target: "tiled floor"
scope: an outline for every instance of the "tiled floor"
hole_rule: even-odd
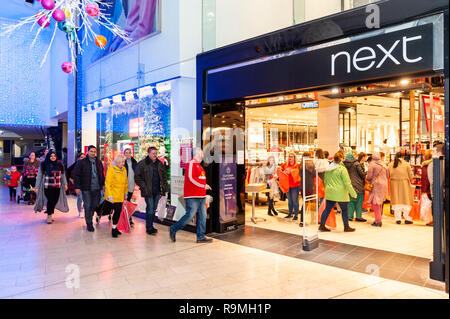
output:
[[[374,220],[373,213],[362,214],[368,221],[364,223],[356,222],[350,222],[350,226],[356,228],[355,233],[344,233],[342,219],[341,215],[336,215],[337,228],[329,233],[319,233],[319,238],[332,241],[370,248],[388,251],[420,257],[431,259],[433,254],[433,227],[427,226],[420,222],[416,222],[412,225],[396,224],[393,216],[383,216],[383,224],[381,228],[371,226]],[[302,231],[299,226],[299,222],[285,219],[286,214],[281,213],[277,216],[269,216],[267,213],[267,206],[256,206],[255,215],[266,219],[266,221],[257,221],[256,225],[250,220],[251,212],[251,204],[246,204],[247,225],[284,232],[292,234],[301,235]],[[287,212],[287,201],[281,201],[276,203],[276,208]],[[310,215],[306,214],[305,220],[310,223]]]
[[[146,235],[143,220],[137,220],[134,230],[116,239],[111,238],[109,224],[105,221],[92,233],[86,232],[83,219],[77,219],[74,198],[70,199],[71,213],[57,213],[53,225],[47,225],[43,214],[35,214],[29,206],[9,203],[6,198],[6,189],[0,189],[0,298],[243,298],[448,298],[449,296],[441,291],[326,265],[216,239],[212,244],[195,244],[195,234],[182,231],[177,234],[177,243],[172,243],[169,239],[167,226],[158,225],[159,232],[156,237]],[[274,244],[275,234],[272,239],[267,241]]]

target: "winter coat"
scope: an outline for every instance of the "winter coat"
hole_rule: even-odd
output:
[[[382,205],[385,201],[388,189],[388,184],[389,172],[385,164],[380,160],[372,160],[372,162],[370,163],[366,178],[373,186],[372,190],[369,194],[369,197],[367,201],[370,204],[374,202],[377,204]]]
[[[127,173],[125,167],[119,168],[115,165],[111,165],[108,170],[105,181],[105,192],[104,196],[107,201],[109,197],[113,197],[113,203],[119,203],[123,202],[126,195],[128,191],[128,182]]]
[[[142,197],[153,197],[152,183],[153,169],[153,164],[151,164],[151,160],[148,156],[143,160],[141,160],[138,164],[135,174],[135,183],[139,186],[141,193]],[[156,191],[161,195],[168,192],[169,190],[168,180],[166,168],[164,166],[158,159],[156,162],[158,166],[158,171],[160,182],[160,189]]]
[[[428,167],[429,165],[432,161],[432,159],[423,161],[421,171],[422,172],[421,177],[421,193],[423,193],[427,194],[431,196],[431,184],[428,175]]]
[[[44,192],[44,183],[45,169],[41,164],[37,177],[35,187],[38,191],[36,202],[34,209],[35,212],[42,212],[43,208],[47,203],[47,199]],[[61,179],[60,180],[61,184],[59,197],[55,209],[56,209],[62,212],[69,212],[69,207],[65,190],[65,186],[67,185],[67,181],[64,173],[64,169],[62,169]]]
[[[29,178],[34,179],[38,176],[37,175],[40,165],[40,160],[36,158],[32,164],[28,158],[24,160],[24,167],[22,173],[23,178]]]
[[[6,186],[11,187],[18,187],[18,182],[21,176],[21,174],[17,171],[13,172],[11,172],[10,177],[10,179],[6,181]]]
[[[325,173],[324,181],[325,193],[325,199],[338,202],[350,202],[349,194],[353,198],[358,197],[351,183],[349,175],[345,166],[341,163],[337,163],[333,162],[328,168]]]
[[[305,188],[305,192],[304,196],[307,196],[315,194],[315,184],[316,170],[314,165],[311,161],[307,161],[305,165],[305,176],[303,176],[303,165],[304,164],[300,165],[300,170],[301,186],[300,190],[303,194],[303,183]]]
[[[413,203],[413,191],[411,186],[411,182],[413,178],[413,175],[410,164],[404,161],[405,160],[400,160],[399,165],[394,169],[394,162],[390,163],[388,167],[390,180],[390,199],[391,205],[406,205],[411,206]]]
[[[364,189],[366,174],[360,162],[356,159],[353,160],[347,159],[343,161],[344,166],[347,168],[352,185],[355,190],[357,194],[364,194]]]
[[[74,172],[74,185],[75,189],[79,189],[83,191],[91,191],[92,169],[92,165],[88,157],[85,158],[78,160],[75,167]],[[103,165],[100,160],[96,159],[96,165],[97,173],[99,181],[100,188],[104,187],[105,181]]]
[[[132,167],[131,167],[133,171],[134,172],[135,172],[138,164],[134,157],[131,157]],[[129,166],[128,168],[128,165],[127,161],[125,158],[125,162],[124,166],[126,170],[127,174],[128,177]]]

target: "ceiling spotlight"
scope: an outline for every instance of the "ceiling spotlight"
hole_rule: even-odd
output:
[[[339,92],[338,88],[334,88],[330,91],[334,94],[338,94]]]

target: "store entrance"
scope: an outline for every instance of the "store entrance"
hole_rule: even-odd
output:
[[[341,215],[336,211],[336,228],[326,233],[319,233],[320,239],[377,249],[432,259],[433,253],[433,229],[429,221],[420,217],[420,208],[422,193],[422,166],[428,162],[433,145],[444,141],[443,116],[444,97],[441,76],[433,78],[413,78],[334,90],[282,95],[265,98],[249,99],[245,101],[245,185],[259,185],[260,189],[257,193],[246,191],[245,196],[245,225],[301,235],[300,218],[304,204],[301,190],[299,198],[299,215],[289,217],[289,201],[285,193],[278,190],[272,199],[269,191],[274,173],[274,167],[279,167],[288,160],[289,154],[295,154],[297,164],[301,164],[304,157],[317,158],[317,150],[328,151],[329,162],[340,148],[349,159],[356,160],[361,153],[365,154],[362,165],[367,173],[369,165],[368,161],[376,153],[384,151],[386,168],[393,163],[397,152],[402,152],[406,163],[410,166],[412,174],[410,191],[414,193],[410,214],[414,216],[412,224],[404,224],[410,218],[404,214],[398,224],[392,207],[390,190],[388,190],[383,206],[382,227],[374,227],[375,216],[372,207],[365,202],[361,218],[366,221],[356,221],[356,211],[349,225],[357,230],[353,233],[345,233]],[[307,209],[304,219],[307,224],[312,220]],[[433,108],[429,106],[430,96],[433,100]]]

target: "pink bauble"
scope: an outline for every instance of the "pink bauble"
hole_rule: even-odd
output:
[[[72,73],[73,71],[73,66],[71,62],[63,62],[62,66],[62,70],[66,73]]]
[[[93,2],[86,5],[86,11],[89,16],[94,17],[98,15],[100,11],[98,4],[94,2]]]
[[[50,18],[48,16],[44,15],[39,18],[38,23],[41,27],[47,28],[50,24]]]
[[[52,15],[53,19],[58,22],[64,21],[66,18],[65,12],[61,9],[60,10],[59,8],[55,10]]]
[[[49,10],[53,10],[55,6],[55,4],[54,0],[41,0],[41,4],[44,9]]]

